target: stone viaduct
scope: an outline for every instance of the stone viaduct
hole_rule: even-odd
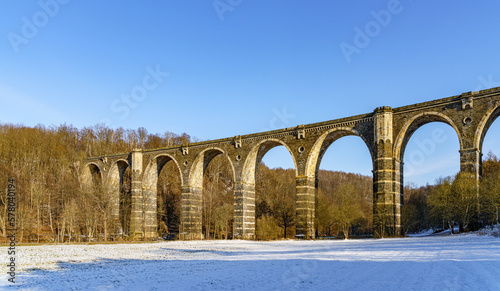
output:
[[[130,222],[130,234],[136,238],[153,239],[157,237],[157,185],[158,175],[167,162],[174,163],[179,170],[182,184],[180,238],[188,240],[202,239],[202,196],[204,172],[212,159],[221,154],[230,166],[233,175],[234,207],[233,238],[253,239],[255,235],[255,176],[257,167],[264,155],[273,147],[284,146],[293,158],[296,175],[296,237],[311,239],[315,237],[315,197],[318,184],[318,169],[323,156],[330,145],[343,136],[352,135],[361,137],[371,154],[373,166],[373,204],[375,237],[386,236],[398,236],[400,232],[400,209],[403,199],[403,160],[405,148],[411,136],[419,127],[431,122],[443,122],[452,127],[457,134],[460,146],[460,170],[474,174],[479,179],[481,171],[482,143],[488,128],[500,114],[500,87],[476,92],[468,92],[457,96],[396,108],[380,107],[369,113],[345,118],[277,130],[152,150],[137,149],[129,153],[90,158],[82,169],[82,181],[88,183],[92,173],[98,173],[111,198],[113,217],[119,219],[119,196],[122,178],[128,166],[131,170],[131,184],[132,206]]]

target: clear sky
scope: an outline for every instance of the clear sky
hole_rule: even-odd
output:
[[[227,0],[205,1],[78,1],[74,0],[8,1],[2,0],[0,13],[0,122],[21,123],[28,126],[68,123],[80,128],[103,122],[113,127],[135,128],[144,127],[151,133],[185,132],[202,140],[221,138],[329,120],[373,111],[378,106],[402,106],[492,87],[500,86],[500,1],[419,1],[403,0],[365,1]],[[419,151],[415,141],[431,138],[433,130],[442,130],[447,138],[421,160],[405,163],[412,164],[404,180],[420,185],[434,182],[437,177],[455,174],[459,168],[458,140],[449,126],[442,124],[430,124],[417,131],[410,141],[406,153]],[[368,151],[359,138],[346,137],[333,144],[326,154],[321,166],[326,169],[348,171],[371,175],[371,164]],[[263,159],[270,166],[292,167],[291,158],[276,148]],[[484,148],[500,154],[500,125],[496,121],[487,136]]]

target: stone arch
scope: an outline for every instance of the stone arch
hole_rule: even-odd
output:
[[[297,196],[297,234],[305,238],[315,238],[315,219],[316,205],[315,201],[317,196],[318,180],[319,169],[323,156],[331,145],[336,141],[346,136],[356,136],[361,138],[367,147],[372,161],[372,168],[374,165],[374,159],[373,146],[370,145],[369,139],[360,132],[355,129],[347,127],[337,127],[324,132],[318,137],[314,143],[307,158],[305,166],[304,176],[298,178],[296,191],[299,196]]]
[[[202,239],[203,237],[202,231],[203,201],[203,184],[205,172],[212,159],[221,154],[229,164],[230,171],[234,180],[236,176],[233,163],[226,152],[220,148],[216,147],[210,147],[198,153],[195,158],[191,167],[188,172],[187,181],[184,181],[182,185],[181,216],[180,235],[182,239]]]
[[[372,161],[372,169],[374,164],[374,157],[373,148],[370,144],[366,137],[364,136],[358,131],[354,129],[345,127],[338,127],[325,132],[317,139],[312,148],[308,157],[307,158],[305,175],[309,177],[317,177],[321,161],[324,155],[330,146],[336,141],[343,137],[348,136],[355,136],[359,137],[363,140],[369,151]]]
[[[254,185],[257,168],[265,154],[275,147],[280,146],[284,146],[289,152],[293,160],[296,172],[296,176],[298,176],[298,170],[296,158],[289,146],[284,142],[278,139],[271,138],[263,140],[255,145],[249,152],[245,160],[243,167],[242,177],[241,178],[244,183]]]
[[[477,127],[474,138],[474,147],[477,148],[482,154],[482,150],[484,139],[490,127],[500,115],[500,103],[496,103],[494,107],[493,105],[484,115]]]
[[[83,167],[81,182],[84,187],[90,187],[94,186],[95,183],[101,183],[101,185],[104,181],[104,174],[101,168],[98,164],[94,162],[90,162],[90,163],[85,164],[84,169]],[[96,182],[96,178],[98,179]]]
[[[158,181],[158,177],[161,171],[166,164],[171,161],[173,161],[180,174],[181,183],[183,182],[183,178],[181,169],[178,162],[172,155],[168,154],[161,154],[154,156],[146,167],[143,177],[143,189],[145,190],[156,191],[156,186]]]
[[[120,186],[122,182],[124,172],[129,166],[129,164],[127,160],[123,159],[120,159],[113,162],[108,173],[108,185],[113,189]]]
[[[454,129],[459,141],[459,148],[463,150],[463,141],[460,129],[451,118],[444,114],[437,112],[424,112],[415,115],[407,120],[397,134],[393,147],[394,168],[395,172],[394,180],[396,184],[394,188],[395,192],[399,194],[399,206],[404,200],[404,156],[407,145],[412,135],[421,127],[426,124],[434,122],[439,122],[444,123],[450,126]],[[395,212],[398,213],[399,209]]]
[[[407,121],[400,130],[396,138],[393,149],[394,153],[394,157],[402,163],[404,155],[405,150],[408,142],[413,134],[421,127],[426,124],[433,122],[441,122],[447,124],[452,127],[455,131],[457,135],[459,141],[460,149],[463,149],[463,142],[461,133],[458,127],[452,119],[445,115],[441,113],[437,112],[425,112],[418,114],[407,120]]]
[[[227,153],[223,150],[217,147],[212,147],[204,150],[197,155],[189,172],[189,177],[187,182],[189,187],[200,188],[200,190],[203,186],[203,179],[205,171],[211,161],[218,155],[222,155],[229,164],[232,176],[235,178],[235,171],[234,166],[230,158]]]
[[[182,172],[176,159],[169,154],[159,154],[151,159],[145,170],[143,175],[142,188],[143,199],[144,231],[146,238],[154,238],[157,234],[157,188],[158,178],[162,169],[168,162],[173,161],[179,171],[181,182],[183,181]]]
[[[244,160],[241,170],[241,176],[236,179],[234,194],[234,212],[233,235],[234,238],[246,239],[255,239],[255,183],[256,173],[259,164],[266,153],[274,147],[282,145],[288,150],[292,157],[295,168],[295,173],[297,176],[298,170],[296,158],[288,145],[284,141],[273,138],[269,138],[257,142],[250,150]]]

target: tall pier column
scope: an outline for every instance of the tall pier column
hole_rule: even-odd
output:
[[[475,175],[475,176],[478,181],[481,174],[482,168],[482,155],[479,149],[474,148],[470,149],[460,149],[460,171],[468,173]]]
[[[393,152],[393,116],[392,107],[378,107],[374,112],[374,130],[375,152],[375,157],[373,177],[374,195],[373,199],[374,219],[374,236],[378,237],[399,236],[401,231],[400,220],[401,222],[400,211],[401,200],[399,180],[400,176],[399,170],[400,164],[396,162]]]
[[[238,239],[248,239],[250,240],[255,238],[255,185],[241,182],[236,182],[234,185],[234,211],[233,234],[233,238]]]
[[[181,212],[180,235],[180,239],[185,240],[199,240],[203,239],[202,228],[202,194],[203,190],[202,187],[184,186],[183,184],[181,192]]]
[[[110,198],[111,218],[111,226],[113,224],[112,235],[121,235],[123,232],[120,221],[120,190],[121,185],[120,180],[121,179],[119,171],[113,171],[110,178],[108,179],[109,183],[108,188],[108,194]]]
[[[145,238],[144,233],[145,228],[144,213],[144,199],[142,189],[142,161],[143,155],[141,149],[134,149],[131,154],[131,211],[130,232],[130,236],[134,239],[141,239]]]
[[[401,207],[404,203],[404,163],[398,158],[400,157],[395,157],[394,162],[394,174],[395,186],[394,184],[395,194],[397,198],[399,195],[399,204]],[[399,209],[399,214],[401,214],[400,211],[400,206]],[[401,217],[400,220],[401,222]]]
[[[296,181],[296,237],[304,239],[315,239],[315,229],[314,225],[315,217],[315,201],[317,185],[317,181],[314,177],[302,176],[297,176]]]
[[[153,185],[149,185],[149,189],[145,187],[146,182],[143,183],[143,191],[142,189],[143,196],[143,200],[144,206],[143,204],[144,216],[144,235],[145,239],[154,240],[158,238],[157,227],[157,190],[156,186],[157,180]],[[155,175],[159,175],[156,172]]]

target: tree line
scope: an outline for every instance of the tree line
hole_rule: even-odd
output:
[[[418,187],[408,184],[405,188],[404,204],[401,209],[402,215],[402,225],[404,233],[413,233],[433,228],[437,231],[450,229],[451,233],[456,231],[461,232],[476,230],[482,227],[499,225],[500,191],[500,161],[494,154],[489,152],[482,164],[482,174],[479,182],[474,175],[459,173],[451,177],[438,178],[436,185],[429,185]]]
[[[80,186],[79,174],[85,159],[89,157],[128,152],[135,148],[147,149],[178,145],[196,140],[185,134],[179,135],[169,132],[162,134],[149,134],[145,128],[134,130],[120,128],[112,129],[102,125],[78,129],[70,125],[65,125],[47,127],[40,125],[33,127],[9,124],[0,124],[0,187],[6,191],[8,177],[16,178],[17,190],[16,225],[17,229],[16,237],[19,242],[30,241],[34,242],[47,241],[61,242],[65,241],[102,240],[107,239],[106,233],[108,228],[102,226],[102,218],[110,215],[109,206],[104,203],[104,192],[99,189],[88,191]],[[5,239],[7,232],[6,192],[0,196],[0,225],[1,237]],[[127,191],[125,186],[123,192]]]

